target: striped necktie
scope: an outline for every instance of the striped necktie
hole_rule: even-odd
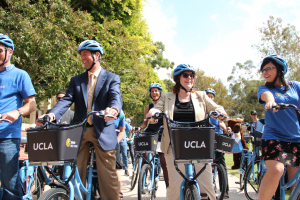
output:
[[[93,111],[92,110],[92,105],[93,97],[95,86],[95,75],[93,74],[91,74],[89,78],[89,83],[88,98],[88,103],[87,112]],[[90,115],[88,118],[87,122],[91,125],[93,124],[92,120],[92,116]]]

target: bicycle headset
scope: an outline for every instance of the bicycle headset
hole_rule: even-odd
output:
[[[4,60],[2,64],[0,64],[0,66],[2,66],[6,63],[11,59],[11,57],[6,61],[5,61],[7,56],[7,52],[8,48],[11,48],[13,52],[14,50],[14,44],[12,40],[7,35],[0,33],[0,43],[4,45],[5,47],[5,55]]]
[[[103,48],[97,41],[93,40],[86,40],[82,42],[81,42],[79,46],[78,47],[77,53],[78,51],[79,55],[81,51],[84,50],[90,50],[92,52],[93,62],[93,63],[89,69],[86,70],[89,71],[90,71],[97,62],[101,60],[101,58],[104,53]],[[94,53],[96,52],[100,52],[100,56],[96,61],[94,58]]]
[[[173,73],[173,80],[177,83],[175,84],[179,84],[181,88],[187,92],[191,92],[193,90],[193,86],[190,90],[188,90],[181,85],[179,81],[179,83],[175,81],[175,76],[179,75],[185,71],[190,71],[194,74],[195,74],[195,70],[193,66],[191,66],[188,64],[182,64],[178,65],[174,70]]]
[[[207,88],[205,91],[206,93],[210,93],[214,95],[215,98],[216,94],[215,90],[211,88]]]
[[[262,72],[264,66],[270,62],[270,61],[274,61],[273,62],[276,67],[278,72],[274,80],[271,84],[274,85],[278,77],[282,76],[282,79],[285,74],[286,74],[288,70],[288,66],[286,61],[279,55],[269,55],[263,59],[263,61],[261,65],[260,71]]]

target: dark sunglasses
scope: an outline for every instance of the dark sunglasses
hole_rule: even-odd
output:
[[[255,113],[253,114],[251,115],[258,115]]]
[[[58,100],[62,99],[62,97],[56,97],[57,101]]]
[[[181,75],[185,78],[191,77],[193,80],[195,78],[195,74],[182,73],[184,74]]]

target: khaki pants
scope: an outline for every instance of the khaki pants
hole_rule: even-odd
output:
[[[100,192],[101,200],[119,200],[119,190],[118,179],[115,171],[116,167],[116,160],[115,153],[116,155],[116,150],[107,151],[103,150],[99,143],[95,133],[93,127],[86,127],[86,129],[81,143],[80,150],[78,155],[77,162],[79,172],[82,182],[85,183],[86,177],[87,167],[89,155],[89,151],[90,147],[89,142],[93,143],[95,150],[95,155],[97,168],[97,172]]]
[[[167,189],[167,199],[170,200],[180,200],[180,187],[182,183],[183,179],[177,171],[174,165],[174,159],[171,147],[168,147],[168,152],[165,156],[167,167],[169,179],[169,186]],[[207,164],[206,168],[197,179],[201,192],[202,193],[207,193],[207,194],[211,200],[216,200],[213,184],[213,180],[212,169],[211,164]],[[205,164],[195,164],[195,168],[196,172],[198,172],[202,169]],[[181,172],[185,174],[185,168],[184,164],[178,164],[178,166],[181,171]]]

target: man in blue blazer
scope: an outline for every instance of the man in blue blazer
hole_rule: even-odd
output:
[[[105,110],[107,115],[119,116],[118,115],[122,108],[122,103],[120,89],[120,77],[103,69],[100,65],[100,60],[103,53],[103,48],[99,43],[93,40],[86,40],[79,45],[78,52],[81,56],[81,60],[87,71],[74,77],[72,77],[66,94],[54,107],[48,115],[49,115],[53,121],[55,118],[60,119],[66,110],[75,102],[75,112],[73,122],[78,122],[84,119],[90,110],[95,111]],[[101,200],[114,200],[119,199],[118,179],[115,171],[116,163],[115,150],[118,144],[117,137],[115,133],[114,120],[111,118],[105,117],[104,119],[93,115],[90,121],[87,125],[83,138],[78,156],[77,162],[80,175],[83,182],[86,180],[86,174],[87,160],[89,156],[89,142],[93,143],[95,148],[96,162],[100,192]]]

